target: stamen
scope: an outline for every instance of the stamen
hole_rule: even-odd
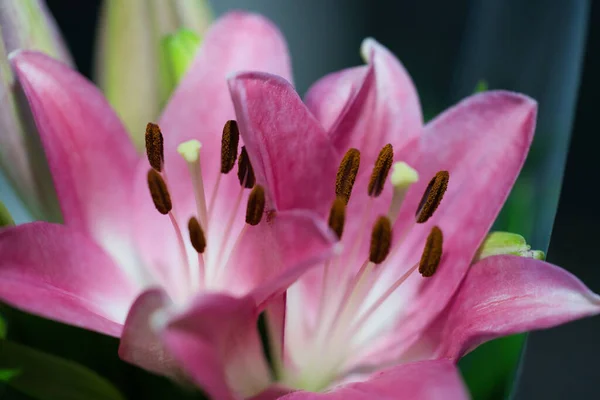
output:
[[[354,148],[352,148],[347,151],[340,164],[336,177],[336,184],[335,188],[336,196],[344,200],[345,204],[348,203],[359,168],[360,164],[360,151]]]
[[[442,200],[447,188],[449,179],[449,175],[448,171],[439,171],[431,180],[428,185],[419,204],[416,214],[416,223],[424,223],[432,216],[438,207]]]
[[[206,246],[206,240],[204,232],[199,222],[195,217],[191,217],[188,223],[188,229],[189,233],[190,241],[195,250],[200,254],[204,253]]]
[[[443,234],[439,227],[434,226],[427,238],[423,253],[419,265],[419,272],[424,277],[431,277],[435,273],[439,266],[442,254],[443,240]]]
[[[146,152],[149,163],[156,171],[161,172],[164,162],[164,153],[163,136],[160,129],[158,125],[153,123],[148,123],[146,128],[145,137]]]
[[[200,142],[196,140],[190,140],[180,144],[177,149],[179,153],[185,160],[187,162],[194,190],[194,195],[196,203],[197,214],[200,219],[200,223],[206,228],[208,219],[206,203],[206,199],[200,159],[200,150],[202,146]]]
[[[237,123],[235,120],[228,120],[223,129],[221,152],[221,174],[227,174],[232,170],[236,163],[239,139],[239,131]]]
[[[238,175],[239,181],[241,186],[247,188],[252,188],[255,184],[255,178],[252,166],[249,159],[245,146],[242,146],[240,155],[238,159]]]
[[[256,185],[251,192],[248,199],[246,214],[246,218],[245,219],[247,224],[254,226],[260,223],[264,212],[265,204],[265,193],[263,187],[259,185]]]
[[[399,214],[403,202],[409,187],[414,183],[418,181],[419,177],[418,172],[406,163],[404,162],[395,162],[393,165],[393,169],[390,180],[394,188],[393,195],[388,214],[391,221],[395,221]]]
[[[368,187],[368,194],[372,197],[378,197],[382,193],[384,186],[386,180],[393,162],[393,148],[391,144],[387,144],[382,149],[379,154],[372,172]]]
[[[370,246],[369,260],[375,264],[379,264],[383,262],[389,253],[391,245],[392,235],[392,228],[390,220],[385,216],[380,216],[375,223],[372,232]]]
[[[156,208],[161,214],[165,215],[169,213],[172,208],[172,204],[169,192],[166,184],[159,172],[154,169],[149,169],[147,177],[148,185],[154,204]]]
[[[336,197],[332,205],[329,216],[328,223],[329,227],[334,231],[339,239],[341,239],[343,233],[345,222],[346,202],[345,198],[340,197]]]

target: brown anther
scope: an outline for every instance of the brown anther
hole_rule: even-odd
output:
[[[343,233],[345,221],[346,205],[346,200],[341,197],[337,197],[334,201],[330,210],[328,222],[329,227],[334,231],[339,239],[341,239]]]
[[[427,238],[421,259],[419,265],[419,272],[424,277],[431,277],[437,270],[439,266],[442,255],[443,239],[443,234],[439,227],[434,226]]]
[[[391,144],[387,144],[381,149],[374,166],[368,186],[368,194],[372,197],[378,197],[382,192],[390,170],[393,163],[393,148]]]
[[[238,178],[241,185],[246,188],[252,188],[255,184],[255,177],[252,166],[249,159],[245,146],[242,146],[240,154],[238,160]]]
[[[264,212],[265,206],[265,193],[263,187],[257,184],[252,190],[249,196],[247,205],[245,222],[250,225],[254,226],[260,223]]]
[[[221,173],[226,174],[232,170],[235,165],[237,157],[239,138],[239,131],[237,123],[235,120],[230,120],[224,125],[221,146]]]
[[[161,172],[164,162],[164,153],[163,136],[160,129],[158,125],[153,123],[148,123],[146,129],[145,136],[145,140],[146,152],[147,156],[150,166],[156,170],[156,171]]]
[[[203,230],[199,222],[195,217],[191,217],[188,223],[188,229],[189,233],[190,241],[192,245],[197,252],[201,254],[205,251],[206,245],[206,238]]]
[[[383,262],[388,255],[391,247],[392,235],[392,226],[390,220],[385,216],[380,216],[375,223],[372,232],[371,236],[369,260],[375,264],[379,264]]]
[[[354,148],[350,148],[345,154],[341,162],[337,172],[335,189],[336,197],[343,199],[346,205],[348,203],[359,168],[360,164],[360,151]]]
[[[417,209],[416,216],[416,223],[424,223],[432,216],[438,207],[442,200],[447,188],[449,180],[449,175],[448,171],[439,171],[430,181],[425,191]]]
[[[148,185],[154,204],[156,208],[161,214],[165,215],[169,213],[172,209],[172,205],[170,195],[166,184],[160,173],[153,169],[150,169],[147,175]]]

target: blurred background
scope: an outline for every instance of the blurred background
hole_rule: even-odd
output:
[[[596,209],[596,189],[593,179],[600,171],[595,163],[600,142],[595,123],[600,62],[600,3],[583,0],[492,0],[420,1],[312,0],[294,1],[248,0],[242,3],[230,0],[212,0],[211,4],[216,16],[232,8],[240,8],[260,12],[273,20],[285,34],[291,51],[297,89],[302,94],[317,79],[327,73],[361,63],[359,47],[363,37],[372,36],[392,50],[403,62],[417,85],[427,120],[458,100],[472,93],[482,80],[491,89],[506,89],[527,93],[539,102],[538,124],[534,144],[525,168],[497,224],[497,228],[523,234],[534,249],[546,250],[548,261],[562,266],[579,277],[595,292],[600,292],[600,267],[595,252],[598,245],[600,216]],[[559,328],[530,334],[527,339],[514,396],[518,399],[600,398],[600,370],[595,361],[600,355],[600,318],[575,322]],[[64,35],[80,71],[91,78],[99,0],[47,0],[48,5]],[[514,361],[521,356],[522,337],[506,339],[502,346],[483,349],[484,368],[476,353],[461,364],[466,380],[470,377],[488,387],[486,373],[502,369],[512,378]],[[84,348],[87,340],[110,349],[112,340],[86,333],[81,347],[61,355],[78,359],[92,350]],[[107,371],[98,362],[92,366],[103,374],[118,380],[143,378],[140,372],[124,367],[117,371]],[[52,351],[56,345],[47,339],[23,332],[19,341]],[[11,212],[17,210],[16,199],[3,182],[0,191]],[[56,326],[40,319],[33,320],[40,328],[69,333],[76,329]],[[507,387],[493,388],[501,399]],[[16,211],[15,219],[22,221],[28,217]]]

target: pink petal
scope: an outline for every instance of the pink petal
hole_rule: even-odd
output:
[[[362,91],[368,92],[371,88],[374,76],[373,69],[368,66],[359,66],[331,73],[320,79],[311,86],[306,93],[304,101],[307,107],[319,121],[328,132],[337,124],[339,120],[347,116],[348,108],[358,99],[354,98]],[[366,98],[367,92],[361,98]],[[341,147],[340,152],[345,150]]]
[[[331,145],[327,136],[318,122],[302,102],[290,83],[277,76],[260,73],[240,73],[230,79],[229,84],[241,132],[255,171],[257,182],[265,186],[269,193],[269,197],[275,208],[281,210],[300,208],[326,213],[335,195],[335,175],[338,167],[339,157]]]
[[[336,239],[325,223],[308,211],[300,210],[277,212],[255,227],[248,226],[240,238],[237,246],[226,266],[226,286],[231,293],[242,295],[252,292],[258,304],[262,303],[282,293],[307,270],[318,265],[332,255]]]
[[[377,373],[370,377],[367,381],[340,386],[326,393],[295,392],[279,398],[283,400],[360,400],[383,399],[394,400],[399,399],[432,400],[436,399],[452,400],[469,399],[470,397],[455,366],[448,360],[440,360],[436,361],[427,361],[400,365]]]
[[[254,301],[250,298],[237,299],[221,294],[208,294],[199,296],[188,310],[171,321],[163,333],[163,340],[168,350],[180,364],[187,375],[210,397],[216,399],[237,399],[241,396],[251,396],[263,390],[270,382],[270,373],[264,357],[260,339],[256,328],[257,312]]]
[[[139,289],[133,285],[102,249],[86,236],[64,226],[38,222],[0,230],[0,298],[13,306],[44,317],[114,336],[120,335],[127,311]]]
[[[544,329],[589,316],[600,314],[600,297],[591,291],[577,278],[561,268],[542,261],[509,255],[489,257],[472,266],[450,305],[443,311],[426,331],[420,345],[432,349],[431,356],[457,359],[483,342],[502,336],[538,329]]]
[[[225,122],[236,117],[227,85],[226,77],[238,71],[249,70],[263,71],[278,74],[291,80],[291,68],[286,43],[278,29],[268,20],[259,15],[241,12],[231,12],[220,18],[213,24],[204,37],[200,49],[187,74],[177,88],[165,109],[159,123],[165,137],[165,155],[172,195],[179,207],[180,218],[187,223],[187,219],[194,209],[193,190],[186,164],[175,150],[179,144],[190,139],[197,139],[202,143],[201,162],[206,196],[210,199],[220,168],[221,135]],[[231,175],[222,180],[220,194],[215,211],[215,215],[223,215],[224,210],[230,210],[230,202],[223,203],[222,199],[235,199],[239,185],[237,179]]]
[[[131,307],[124,326],[119,348],[119,356],[124,360],[155,373],[169,376],[175,378],[179,378],[174,360],[165,350],[153,324],[153,319],[157,311],[171,307],[173,302],[162,289],[155,288],[145,291],[137,298]]]
[[[14,55],[11,61],[31,107],[52,175],[65,223],[76,230],[87,232],[93,237],[124,265],[134,269],[129,243],[131,232],[131,187],[138,157],[121,123],[97,88],[75,71],[41,53],[23,51]]]
[[[362,42],[361,51],[370,68],[362,69],[353,68],[327,76],[312,88],[307,95],[307,102],[312,110],[329,129],[329,133],[338,151],[344,152],[352,146],[361,150],[361,160],[370,169],[380,150],[385,144],[390,143],[394,146],[398,160],[403,159],[401,150],[409,142],[420,134],[423,124],[423,120],[417,92],[411,78],[398,59],[387,49],[371,38]],[[336,112],[339,116],[334,124],[330,122]],[[343,95],[347,98],[345,106],[341,107]]]
[[[434,277],[426,279],[415,273],[404,285],[393,302],[403,305],[404,319],[397,320],[403,329],[392,328],[391,333],[398,340],[402,340],[398,332],[405,338],[416,334],[444,308],[462,280],[479,245],[489,230],[504,202],[520,170],[529,149],[535,127],[536,103],[528,97],[513,93],[498,91],[472,96],[445,112],[427,125],[420,143],[421,148],[416,166],[422,179],[409,190],[403,210],[395,226],[398,231],[413,224],[417,204],[430,179],[438,170],[448,170],[450,175],[448,189],[437,211],[427,223],[414,226],[396,256],[387,263],[402,269],[396,273],[397,277],[420,259],[426,237],[434,224],[441,228],[444,238],[442,261]],[[387,348],[386,354],[393,356]]]

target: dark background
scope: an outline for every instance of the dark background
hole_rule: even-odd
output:
[[[528,207],[526,217],[534,221],[524,232],[535,248],[546,249],[552,231],[547,260],[571,271],[596,292],[600,292],[600,267],[597,255],[600,237],[597,192],[599,134],[597,126],[600,59],[600,3],[580,0],[433,1],[396,1],[322,0],[286,1],[257,0],[243,2],[244,8],[259,11],[274,20],[283,31],[290,44],[298,90],[303,93],[312,82],[325,73],[361,63],[358,51],[361,40],[366,36],[373,36],[396,53],[413,76],[419,90],[426,115],[431,116],[471,92],[479,79],[486,78],[492,88],[503,88],[525,92],[541,102],[534,154],[536,171],[527,173],[528,186],[534,187],[534,207]],[[516,399],[600,399],[600,317],[529,335]],[[99,1],[63,0],[48,0],[48,4],[65,36],[79,68],[85,75],[91,75],[95,26]],[[216,14],[242,4],[234,1],[213,1]],[[551,232],[565,159],[568,153],[566,171],[554,228]]]

